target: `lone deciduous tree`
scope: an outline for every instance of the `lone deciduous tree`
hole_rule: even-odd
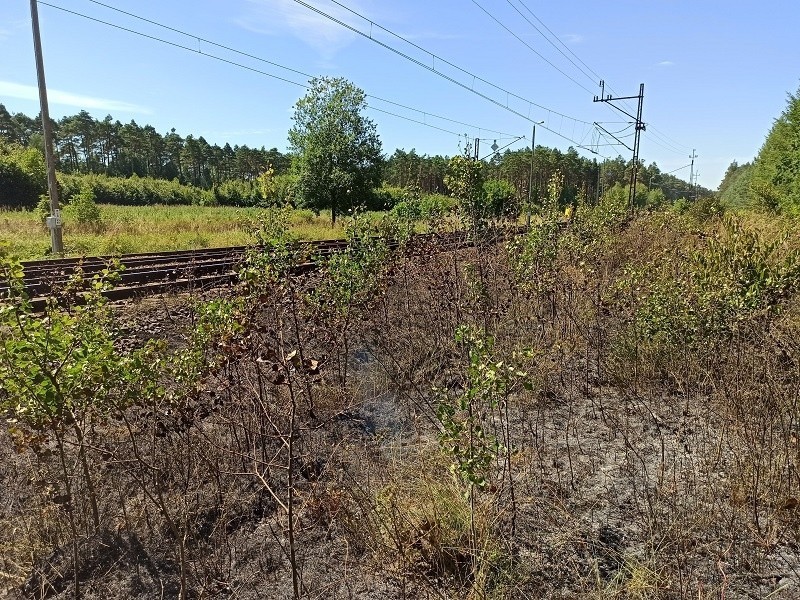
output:
[[[298,191],[304,205],[315,210],[326,208],[331,209],[331,220],[335,224],[337,213],[365,199],[374,187],[380,184],[382,158],[380,141],[374,122],[361,114],[367,106],[364,92],[344,78],[312,78],[308,93],[296,103],[293,118],[294,124],[289,133],[290,150],[295,153],[294,167],[298,175]]]

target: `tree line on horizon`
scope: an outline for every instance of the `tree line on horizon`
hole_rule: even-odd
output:
[[[285,202],[302,205],[297,189],[297,155],[274,148],[210,144],[203,136],[179,135],[174,128],[162,136],[152,125],[141,126],[134,121],[124,124],[108,115],[100,121],[84,110],[52,122],[59,180],[67,195],[87,185],[95,189],[98,202],[142,204],[165,203],[194,203],[244,206]],[[592,201],[611,188],[628,184],[632,161],[618,157],[601,161],[580,156],[574,148],[564,151],[539,145],[534,154],[531,182],[531,148],[499,152],[481,161],[485,179],[501,181],[510,185],[517,200],[537,199],[547,190],[547,183],[557,171],[564,175],[563,203],[568,204],[581,197]],[[391,191],[413,188],[424,194],[450,195],[446,180],[450,160],[448,156],[419,154],[416,150],[397,149],[392,155],[380,157],[380,178],[385,193],[364,192],[351,203],[372,209],[389,208],[402,194]],[[29,165],[21,170],[34,174],[35,181],[20,181],[20,175],[10,174],[11,148],[42,151],[41,119],[9,111],[0,103],[0,141],[6,148],[0,150],[0,180],[6,192],[0,191],[0,205],[30,207],[47,189],[39,169],[29,166],[37,160],[33,154],[18,160]],[[648,203],[648,191],[658,190],[657,197],[667,201],[712,194],[704,188],[693,189],[688,183],[672,175],[662,173],[656,164],[640,162],[638,200],[642,203]],[[118,181],[129,178],[155,180],[149,183]],[[177,190],[174,182],[197,190]]]

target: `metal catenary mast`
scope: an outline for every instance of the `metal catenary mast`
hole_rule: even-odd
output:
[[[600,84],[601,92],[599,96],[594,96],[594,102],[605,102],[620,112],[631,118],[635,119],[635,131],[634,144],[632,148],[614,136],[613,137],[633,153],[633,160],[630,184],[629,197],[629,206],[632,208],[634,204],[638,178],[639,154],[641,131],[645,131],[646,127],[642,119],[644,91],[644,83],[640,83],[639,94],[635,96],[619,97],[613,97],[609,94],[605,95],[605,82],[601,79]],[[613,103],[619,101],[637,98],[638,102],[637,112],[635,116]]]

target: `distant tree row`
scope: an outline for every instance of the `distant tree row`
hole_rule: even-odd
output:
[[[422,194],[452,195],[451,157],[420,155],[414,150],[397,149],[388,159],[383,155],[375,124],[360,114],[366,106],[363,92],[344,79],[323,78],[312,80],[311,91],[295,105],[294,124],[289,133],[290,152],[209,143],[201,136],[180,136],[173,128],[163,136],[150,125],[124,124],[109,115],[99,121],[85,111],[53,122],[56,151],[64,202],[81,188],[90,189],[97,201],[122,204],[195,203],[243,206],[288,204],[315,209],[331,209],[333,214],[358,205],[374,210],[392,208],[411,188]],[[546,194],[547,184],[558,173],[563,180],[562,204],[570,204],[581,198],[591,202],[610,190],[628,185],[633,162],[619,157],[600,162],[580,156],[573,147],[565,152],[539,145],[531,161],[531,149],[507,150],[478,163],[488,196],[497,204],[509,203],[518,208],[531,199],[535,205]],[[0,103],[0,205],[30,208],[46,190],[41,151],[40,121],[19,113],[12,114]],[[640,161],[637,203],[643,205],[711,194],[704,188],[695,189],[671,174],[663,174],[655,163],[647,165]]]
[[[630,180],[632,161],[618,157],[600,162],[580,156],[574,148],[570,148],[565,152],[540,145],[536,147],[531,170],[531,149],[507,150],[501,154],[496,154],[483,163],[483,178],[487,180],[505,181],[512,186],[519,202],[528,199],[528,189],[531,184],[530,197],[535,204],[539,202],[554,174],[560,172],[565,176],[561,203],[568,204],[573,202],[580,196],[592,201],[616,185],[626,185]],[[413,149],[409,151],[398,149],[386,162],[384,169],[384,180],[387,185],[403,188],[416,187],[425,193],[451,194],[446,184],[449,161],[448,157],[420,155]],[[694,188],[688,183],[671,174],[663,174],[655,162],[647,165],[640,161],[638,175],[637,198],[653,190],[660,190],[664,200],[672,202],[680,198],[688,199],[712,195],[711,191],[701,186]]]
[[[210,144],[201,136],[188,135],[184,138],[173,129],[163,135],[150,125],[140,126],[134,121],[124,124],[108,115],[101,121],[94,118],[85,110],[53,122],[54,140],[59,170],[66,173],[101,174],[111,176],[129,177],[133,175],[163,179],[177,179],[182,183],[207,189],[229,180],[253,181],[270,168],[276,175],[288,172],[292,159],[275,148],[268,150],[238,146]],[[10,114],[4,105],[0,104],[0,139],[25,146],[42,147],[41,121],[20,113]]]

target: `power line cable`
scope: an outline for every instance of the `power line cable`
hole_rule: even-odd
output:
[[[659,147],[672,153],[683,154],[683,152],[677,150],[673,147],[668,146],[658,140],[651,137],[647,140],[651,143]]]
[[[165,29],[225,50],[301,75],[309,79],[315,78],[311,74],[289,67],[280,64],[226,45],[221,44],[199,36],[155,21],[115,7],[96,0],[88,0],[89,2]],[[390,100],[366,93],[367,97],[390,104],[425,115],[430,116],[468,127],[514,137],[514,135],[481,127],[418,109]]]
[[[288,83],[309,90],[307,85],[207,52],[148,34],[40,0],[40,4],[98,23],[174,47],[207,57],[234,66]],[[311,78],[309,74],[215,42],[181,30],[161,24],[95,0],[89,0],[90,2],[180,34],[288,71]],[[506,135],[511,135],[491,129],[461,122],[425,111],[412,108],[402,104],[374,96],[368,96],[373,99],[393,104],[419,113],[425,116],[430,116],[464,125],[473,129]],[[435,73],[478,95],[524,119],[532,121],[530,117],[487,96],[470,88],[442,73],[434,70]],[[369,107],[375,110],[448,133],[455,133],[449,130],[374,107]],[[600,154],[594,150],[545,125],[539,125],[544,129],[594,154]],[[529,103],[561,117],[566,118],[579,123],[591,125],[588,123],[526,100]],[[310,6],[311,9],[360,34],[365,34]],[[404,54],[383,43],[373,39],[377,43],[399,54]],[[412,57],[406,57],[410,60],[430,69]]]
[[[617,131],[611,132],[608,133],[614,134],[618,134],[630,129],[634,124],[635,123],[629,123],[629,125]],[[595,123],[599,125],[604,124],[601,122],[597,122]],[[630,137],[628,136],[622,136],[625,137]]]
[[[491,153],[486,155],[479,160],[485,160],[485,159],[498,153],[502,150],[508,147],[525,138],[525,136],[521,136],[516,139],[503,146],[493,149]]]
[[[432,128],[455,136],[459,138],[462,134],[433,125],[407,117],[382,109],[376,107],[368,106],[367,108],[381,113],[400,118]]]
[[[591,75],[590,75],[579,65],[566,54],[546,35],[521,12],[518,7],[511,2],[511,0],[506,0],[509,5],[535,30],[569,62],[582,74],[588,78],[591,82],[595,83],[597,79]],[[581,84],[577,84],[585,90],[590,93],[592,92]]]
[[[595,83],[604,78],[598,74],[558,37],[527,5],[524,0],[517,0],[523,7],[550,35],[554,39],[588,70],[595,77],[592,77],[570,60],[584,75]],[[543,34],[539,28],[523,15],[520,14],[531,26],[535,30],[547,40],[555,46],[552,41],[549,40],[547,36]],[[609,85],[607,85],[608,89],[616,95],[620,95]],[[635,110],[625,101],[622,102],[632,111]],[[521,12],[512,4],[510,0],[505,0],[516,9],[518,13]]]
[[[558,37],[554,33],[525,3],[524,0],[517,0],[534,19],[542,25],[552,37],[571,54],[596,77],[595,82],[599,80],[605,80],[587,64]],[[548,39],[530,20],[520,13],[529,24],[546,39]],[[620,101],[629,111],[634,112],[635,110],[627,100]],[[570,62],[578,68],[583,74],[591,79],[591,76],[577,66],[571,59]],[[610,85],[606,84],[606,86],[614,95],[619,95]],[[505,0],[512,5],[511,0]]]
[[[42,0],[36,0],[39,4],[101,24],[133,34],[151,40],[207,57],[279,80],[296,86],[308,89],[307,85],[240,63],[211,54],[171,41],[138,31],[94,17],[55,5]]]
[[[690,150],[690,148],[679,143],[665,135],[665,134],[653,126],[652,125],[648,125],[650,129],[650,133],[662,140],[666,144],[672,146],[677,153],[684,153]]]
[[[526,42],[518,35],[480,4],[475,0],[471,0],[476,6],[522,44],[556,70],[585,91],[591,93],[589,89],[579,82],[556,65]]]
[[[663,175],[668,175],[673,173],[691,166],[691,164],[690,163],[683,166],[668,172],[662,173],[660,174]]]
[[[38,0],[38,3],[100,24],[120,30],[197,54],[234,66],[282,81],[308,90],[310,86],[259,69],[187,46],[106,21],[49,3],[43,0]],[[303,72],[215,42],[181,30],[173,28],[105,4],[96,0],[88,0],[94,3],[146,22],[185,36],[282,69],[313,79],[314,76]],[[515,137],[511,134],[460,121],[416,108],[397,102],[373,95],[365,94],[368,98],[383,102],[421,114],[450,122],[476,130],[490,132],[505,136]],[[426,122],[417,120],[369,105],[370,109],[449,133],[453,132]]]
[[[523,7],[528,12],[549,32],[553,39],[557,41],[595,77],[593,79],[580,68],[581,72],[594,82],[598,81],[603,78],[599,75],[590,67],[556,35],[552,32],[542,20],[525,4],[524,0],[517,0]],[[527,19],[524,20],[528,21],[545,39],[548,39],[536,26]],[[516,9],[516,6],[513,5],[510,0],[506,1]]]
[[[571,49],[531,10],[524,0],[516,0],[550,35],[554,39],[578,61],[593,75],[597,78],[593,81],[605,80],[596,72]],[[662,138],[664,142],[675,147],[675,152],[682,153],[689,150],[689,148],[666,135],[653,125],[647,122],[650,132]],[[546,39],[548,39],[535,25],[526,18],[530,25]],[[619,95],[607,82],[606,86],[613,94]],[[634,110],[627,101],[622,102],[630,111]],[[584,75],[589,76],[586,72],[579,68]],[[505,0],[510,4],[516,8],[510,0]],[[577,67],[574,62],[570,62]]]
[[[481,92],[474,89],[474,82],[478,81],[505,93],[507,98],[513,97],[526,103],[530,106],[535,106],[552,114],[568,119],[574,122],[592,126],[589,122],[567,115],[534,102],[488,81],[481,77],[425,49],[404,37],[378,24],[365,16],[335,0],[329,0],[334,4],[357,16],[370,24],[370,32],[367,33],[349,24],[302,0],[293,0],[294,2],[375,43],[395,54],[490,102],[495,105],[532,123],[538,122],[529,116]],[[390,45],[375,38],[372,32],[375,28],[379,29],[419,50],[432,58],[432,64],[429,65]],[[436,69],[435,65],[437,60],[473,78],[473,86],[468,85]],[[542,128],[589,152],[596,153],[593,149],[579,143],[573,139],[554,129],[542,124]]]
[[[313,6],[302,0],[293,0],[293,1],[351,31],[366,38],[392,52],[472,92],[483,96],[494,103],[504,108],[509,108],[498,101],[492,99],[436,69],[435,65],[436,61],[446,65],[472,78],[474,82],[480,82],[524,103],[577,122],[591,124],[587,121],[570,116],[532,101],[489,81],[466,69],[457,65],[446,59],[429,51],[399,34],[384,27],[358,12],[346,6],[337,0],[329,0],[334,4],[342,8],[370,24],[371,28],[376,28],[428,55],[432,60],[432,65],[428,65],[417,59],[375,38],[371,32],[367,33]],[[528,116],[522,116],[527,120],[531,120]]]

